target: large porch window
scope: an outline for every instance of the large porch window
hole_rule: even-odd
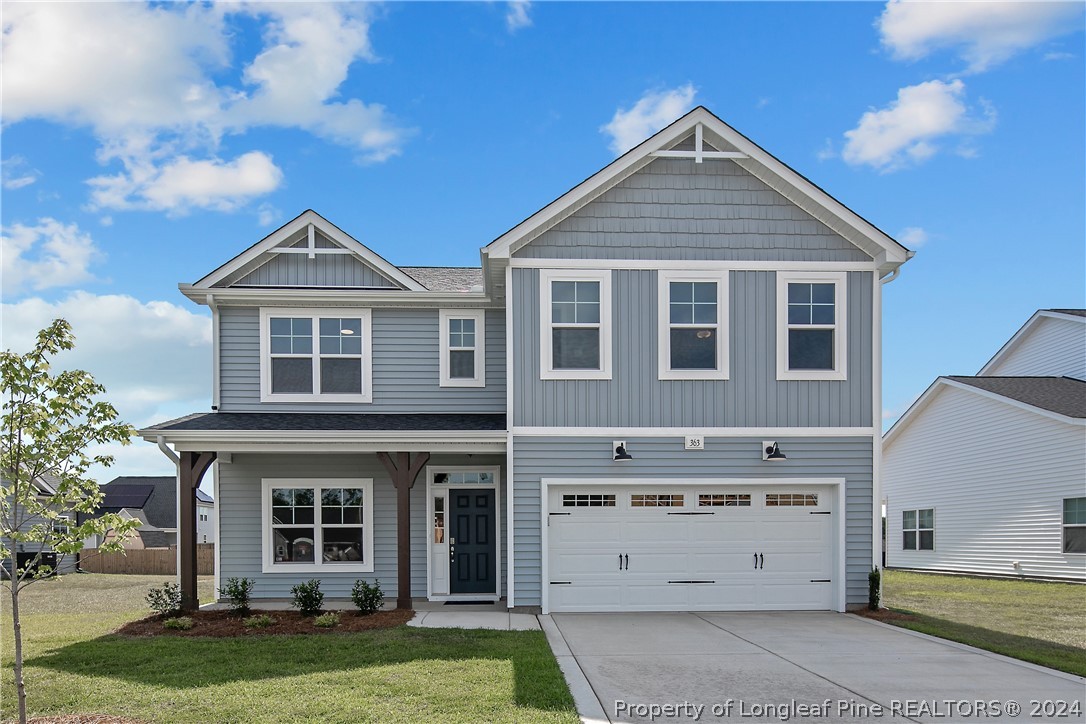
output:
[[[372,479],[263,479],[262,485],[263,572],[332,571],[373,572]]]

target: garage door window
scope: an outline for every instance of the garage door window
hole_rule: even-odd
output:
[[[616,496],[612,494],[565,494],[563,497],[563,507],[616,507]]]
[[[680,494],[635,494],[631,496],[631,507],[682,507],[684,504],[684,495]]]
[[[1086,554],[1086,497],[1063,499],[1063,553]]]
[[[814,493],[771,493],[765,495],[765,503],[766,507],[793,507],[814,506],[818,506],[818,494]]]
[[[902,527],[903,531],[902,550],[934,550],[934,509],[903,510],[903,522]]]
[[[699,507],[749,507],[751,504],[751,494],[700,494],[698,502]]]

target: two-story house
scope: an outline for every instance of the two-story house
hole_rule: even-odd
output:
[[[214,329],[214,409],[140,431],[177,459],[182,490],[182,583],[190,606],[195,600],[193,489],[214,463],[219,517],[216,575],[254,577],[256,598],[284,598],[298,581],[318,577],[327,596],[347,597],[355,578],[378,579],[402,608],[413,600],[504,600],[509,607],[548,611],[843,609],[867,603],[867,574],[878,559],[881,289],[912,253],[703,108],[696,108],[481,249],[480,269],[396,267],[319,215],[309,210],[181,292],[212,310]]]

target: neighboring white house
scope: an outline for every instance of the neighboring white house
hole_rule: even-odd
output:
[[[202,490],[196,489],[197,519],[197,542],[202,544],[207,543],[212,544],[216,542],[216,510],[213,498]]]
[[[1044,578],[1086,580],[1086,310],[1039,310],[976,375],[939,377],[884,437],[883,484],[886,511],[887,567]]]

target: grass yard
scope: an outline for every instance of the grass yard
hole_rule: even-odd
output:
[[[34,584],[23,599],[28,698],[31,714],[103,713],[159,722],[328,721],[337,722],[441,720],[451,722],[578,722],[571,696],[542,632],[473,631],[400,627],[364,633],[222,639],[164,637],[138,640],[110,635],[120,624],[147,615],[142,599],[147,588],[166,580],[158,577],[88,574],[67,576],[58,581]],[[3,660],[0,683],[0,719],[14,717],[16,704],[13,685],[10,604],[6,602],[0,617]],[[211,580],[200,579],[200,599],[211,599]]]
[[[1011,580],[995,580],[888,570],[884,572],[883,604],[891,609],[913,614],[912,619],[887,620],[890,623],[1086,677],[1086,589],[1084,585]]]

